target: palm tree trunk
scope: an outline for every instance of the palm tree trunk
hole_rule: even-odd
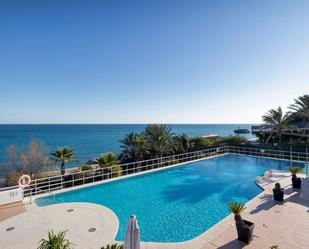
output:
[[[234,215],[234,219],[237,225],[238,224],[244,226],[245,224],[241,216],[239,215]]]
[[[278,132],[278,143],[280,149],[281,147],[282,139],[282,135],[281,132]]]
[[[63,161],[61,161],[61,174],[64,175],[65,173],[65,162]]]

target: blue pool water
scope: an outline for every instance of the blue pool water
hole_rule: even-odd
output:
[[[132,213],[137,216],[141,231],[141,237],[142,241],[165,242],[178,242],[191,239],[199,235],[229,214],[226,205],[228,201],[246,202],[262,191],[255,183],[256,176],[262,175],[266,169],[285,170],[291,162],[268,159],[230,155],[226,155],[174,168],[121,180],[80,189],[56,195],[56,203],[75,202],[89,202],[103,205],[113,210],[119,219],[120,225],[116,239],[123,240],[126,222]],[[36,200],[37,205],[44,206],[54,202],[50,196]]]

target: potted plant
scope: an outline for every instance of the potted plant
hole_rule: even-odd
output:
[[[67,239],[65,238],[66,234],[67,231],[63,231],[56,234],[51,230],[48,233],[48,239],[44,239],[40,240],[39,244],[37,248],[38,249],[49,249],[53,248],[62,249],[72,249],[73,244]]]
[[[302,170],[302,168],[298,166],[293,166],[289,167],[289,170],[292,175],[292,184],[293,188],[295,188],[300,189],[301,187],[301,178],[298,178],[296,174],[301,172]]]
[[[239,240],[248,244],[251,242],[254,228],[254,223],[247,221],[242,219],[241,214],[246,208],[246,207],[244,204],[235,202],[231,202],[227,204],[229,209],[234,215],[234,219],[235,219],[238,237],[238,241]]]

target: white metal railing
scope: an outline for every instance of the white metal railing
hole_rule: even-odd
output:
[[[55,202],[55,194],[49,190],[45,190],[38,188],[36,189],[39,190],[41,192],[43,192],[51,195],[53,198],[54,204]],[[30,204],[32,201],[32,194],[33,190],[31,185],[29,190],[30,200]],[[25,189],[24,192],[25,194]]]
[[[225,151],[225,147],[221,146],[204,150],[175,155],[141,161],[137,162],[115,165],[108,167],[100,167],[95,169],[74,173],[44,178],[34,179],[31,184],[28,188],[24,190],[24,196],[36,195],[47,192],[51,193],[56,190],[78,186],[99,181],[102,181],[113,178],[137,173],[154,169],[161,168],[181,163],[183,163],[226,153]]]
[[[302,152],[266,149],[262,149],[249,147],[231,146],[222,146],[218,147],[203,150],[181,154],[146,160],[142,161],[110,166],[110,167],[99,168],[73,173],[44,178],[34,179],[29,187],[23,191],[25,196],[37,195],[43,193],[50,193],[54,195],[53,192],[60,189],[68,188],[95,182],[102,181],[120,176],[130,175],[141,172],[187,162],[227,153],[243,155],[247,155],[261,157],[267,157],[277,159],[281,159],[293,161],[300,161],[305,163],[309,163],[309,155],[308,151]]]
[[[259,157],[263,157],[282,160],[287,160],[291,162],[300,162],[304,164],[304,165],[303,174],[304,172],[306,179],[309,175],[309,157],[308,148],[304,151],[306,152],[293,151],[291,147],[289,151],[281,150],[265,149],[248,147],[230,146],[226,146],[225,149],[229,154],[247,155]],[[270,174],[271,172],[275,170],[270,170]]]
[[[260,157],[268,157],[276,159],[280,159],[294,161],[298,161],[302,162],[307,163],[309,162],[309,156],[308,149],[304,152],[293,151],[291,148],[290,151],[278,150],[268,149],[264,149],[248,147],[230,146],[226,146],[225,149],[228,153],[257,156]]]

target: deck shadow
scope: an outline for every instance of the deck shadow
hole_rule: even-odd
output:
[[[273,195],[271,194],[264,194],[263,196],[259,197],[263,202],[250,212],[250,214],[254,214],[259,212],[263,210],[268,210],[273,207],[277,205],[283,205],[289,202],[295,203],[304,206],[309,207],[309,178],[302,180],[302,189],[294,189],[289,185],[284,191],[285,195],[284,200],[284,202],[278,202],[273,200]]]
[[[250,210],[250,214],[255,214],[261,212],[259,211],[263,211],[268,210],[277,205],[284,205],[286,201],[282,202],[274,201],[273,199],[273,195],[271,194],[266,194],[260,197],[259,197],[263,202],[257,206],[256,207],[256,208],[251,211]]]
[[[236,239],[234,240],[233,240],[221,246],[217,247],[219,249],[240,249],[246,246],[247,244],[244,243]]]

